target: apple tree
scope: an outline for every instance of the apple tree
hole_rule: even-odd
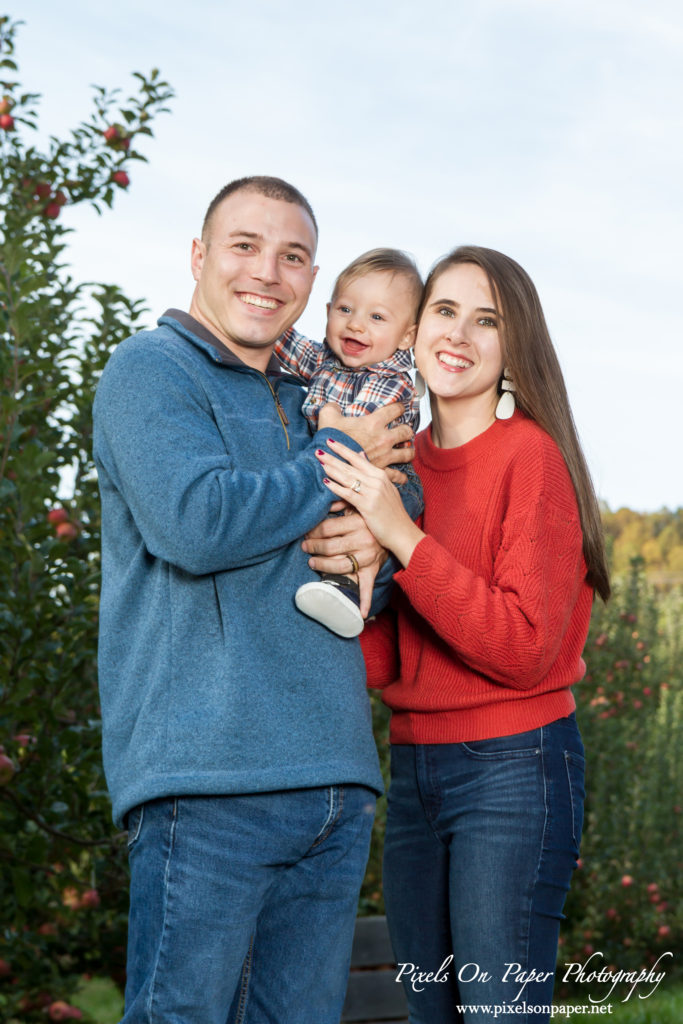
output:
[[[68,999],[85,972],[119,976],[123,970],[126,914],[126,860],[121,836],[113,829],[101,768],[96,662],[99,561],[99,519],[96,478],[92,461],[90,409],[98,376],[113,346],[137,327],[144,308],[111,285],[74,283],[66,263],[69,230],[63,223],[70,206],[89,204],[102,213],[130,184],[133,162],[146,159],[137,149],[173,93],[157,72],[136,75],[135,93],[124,101],[119,90],[96,88],[91,115],[63,139],[53,137],[41,148],[36,142],[38,96],[21,88],[14,52],[18,23],[2,15],[0,29],[0,1019],[23,1022],[78,1018]]]

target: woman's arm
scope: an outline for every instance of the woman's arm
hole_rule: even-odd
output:
[[[581,534],[578,522],[569,527],[562,514],[542,503],[508,549],[499,553],[491,582],[469,570],[432,537],[426,537],[417,547],[407,569],[396,574],[395,579],[414,608],[464,663],[491,680],[518,690],[530,689],[542,681],[556,660],[578,602],[584,602],[589,615],[593,593],[585,582]],[[534,519],[542,528],[537,533],[532,528]],[[575,638],[579,649],[585,640],[584,636]]]
[[[394,553],[405,568],[394,576],[415,609],[466,664],[495,681],[523,690],[536,685],[547,673],[557,655],[577,601],[591,602],[591,592],[585,583],[581,528],[569,478],[558,451],[552,479],[560,484],[557,493],[530,493],[520,486],[516,487],[501,527],[501,543],[495,555],[491,579],[485,579],[462,564],[447,549],[412,523],[380,473],[342,444],[332,442],[330,448],[347,460],[343,463],[327,455],[317,455],[325,469],[327,487],[359,509],[377,540]]]

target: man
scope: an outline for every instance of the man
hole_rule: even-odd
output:
[[[397,462],[392,446],[410,436],[405,426],[386,431],[391,409],[349,422],[345,432],[324,428],[311,437],[303,416],[301,383],[282,372],[271,351],[276,338],[298,318],[308,299],[315,275],[317,229],[311,208],[300,192],[277,178],[250,178],[231,183],[210,203],[201,238],[193,240],[191,266],[196,285],[189,314],[170,309],[155,329],[129,338],[113,353],[99,384],[94,411],[94,446],[102,499],[102,572],[100,667],[104,760],[115,820],[129,828],[131,896],[125,1023],[224,1024],[229,1021],[336,1024],[343,999],[357,898],[366,860],[376,792],[382,788],[371,730],[361,651],[297,612],[291,596],[302,581],[313,577],[299,539],[329,512],[331,497],[315,454],[332,437],[379,453],[378,461]],[[372,556],[359,548],[349,553],[365,567]]]

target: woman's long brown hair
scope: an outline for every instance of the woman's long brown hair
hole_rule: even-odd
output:
[[[492,295],[501,314],[501,335],[505,364],[514,383],[516,404],[525,414],[539,424],[554,440],[563,456],[574,486],[583,533],[583,549],[587,570],[587,581],[605,602],[611,591],[600,512],[591,477],[579,440],[562,373],[535,286],[527,274],[514,260],[495,250],[473,246],[461,246],[442,258],[434,267],[427,278],[420,314],[428,301],[437,278],[450,267],[462,263],[476,264],[486,273]]]

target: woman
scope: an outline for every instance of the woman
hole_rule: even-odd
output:
[[[340,443],[333,446],[335,456],[321,453],[331,491],[357,508],[380,544],[392,552],[403,568],[395,575],[395,613],[367,626],[363,639],[369,685],[382,687],[384,700],[392,710],[392,770],[385,849],[384,892],[391,935],[414,1024],[497,1020],[496,1006],[514,1004],[516,1021],[548,1021],[562,907],[578,855],[583,813],[583,752],[570,688],[585,672],[582,656],[595,591],[606,601],[609,585],[598,506],[577,437],[561,373],[533,282],[514,261],[493,250],[463,246],[440,261],[427,279],[414,356],[431,396],[432,424],[417,437],[415,465],[424,486],[425,510],[421,524],[411,522],[386,474]],[[478,1012],[458,1011],[458,1004],[476,1004]]]

